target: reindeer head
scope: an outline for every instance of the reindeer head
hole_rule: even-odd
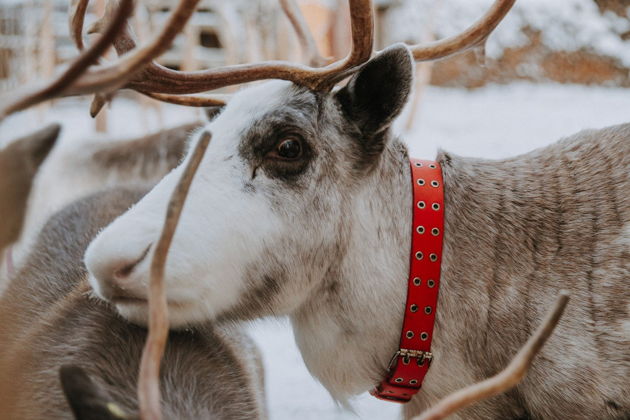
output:
[[[193,182],[166,264],[167,292],[173,324],[183,324],[223,315],[258,316],[270,313],[287,313],[298,306],[320,282],[334,258],[341,258],[340,250],[351,214],[347,211],[368,177],[372,176],[390,142],[389,126],[404,106],[412,82],[412,58],[419,61],[441,59],[481,44],[513,6],[515,0],[497,0],[484,16],[460,34],[423,46],[396,46],[383,51],[373,59],[373,6],[371,0],[349,0],[352,48],[347,58],[320,68],[276,61],[232,66],[197,72],[175,72],[151,60],[165,51],[192,14],[199,0],[180,0],[160,33],[144,47],[138,49],[125,23],[133,8],[132,0],[122,0],[93,26],[104,34],[48,85],[15,97],[0,106],[0,118],[52,97],[97,93],[91,112],[97,113],[112,91],[124,86],[160,100],[185,105],[223,105],[222,98],[180,94],[205,92],[225,86],[265,79],[282,79],[242,91],[232,99],[223,112],[203,130],[212,132],[213,140]],[[87,249],[86,262],[96,294],[113,302],[121,314],[140,323],[145,320],[149,261],[159,236],[168,200],[183,170],[182,165],[165,177],[144,199],[104,230]],[[281,1],[305,49],[315,46],[295,6],[289,1]],[[78,3],[71,20],[71,33],[79,49],[83,49],[82,26],[87,0]],[[121,56],[115,63],[90,66],[112,43]],[[353,74],[349,83],[338,91],[331,90],[335,84]],[[318,54],[311,54],[311,62],[318,61]]]
[[[244,90],[235,95],[221,114],[203,129],[212,132],[212,141],[193,181],[169,254],[166,267],[166,286],[170,317],[174,325],[230,314],[245,317],[289,313],[322,281],[331,262],[339,257],[345,225],[352,216],[347,210],[366,177],[370,177],[391,137],[389,126],[405,104],[412,83],[412,56],[404,45],[389,48],[364,65],[345,87],[335,92],[319,92],[287,82],[275,81]],[[152,248],[159,238],[168,201],[185,163],[165,178],[143,199],[103,231],[90,245],[85,258],[93,288],[99,296],[114,303],[122,315],[136,322],[143,322],[146,317],[146,297]]]

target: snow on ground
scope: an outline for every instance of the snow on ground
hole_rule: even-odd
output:
[[[438,146],[461,155],[494,158],[499,158],[529,151],[586,128],[597,128],[630,121],[630,89],[551,85],[514,84],[506,86],[493,86],[474,91],[429,87],[416,117],[416,128],[406,135],[401,128],[405,115],[397,125],[397,129],[407,140],[413,156],[433,158]],[[341,410],[323,388],[309,374],[295,345],[287,320],[267,320],[252,324],[249,329],[262,350],[267,370],[267,393],[272,420],[336,420],[357,419],[371,420],[396,419],[400,410],[397,405],[378,401],[365,394],[354,401],[356,414]],[[120,100],[114,103],[110,117],[111,137],[139,135],[145,127],[169,126],[181,121],[195,119],[195,112],[184,108],[167,107],[162,116],[152,115],[143,120],[129,101]],[[65,123],[64,141],[77,141],[89,135],[93,124],[88,117],[86,104],[71,100],[60,105],[45,115],[44,120],[58,120]],[[0,126],[0,143],[35,128],[40,124],[36,113],[14,116]]]

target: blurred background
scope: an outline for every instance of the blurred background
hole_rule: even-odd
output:
[[[630,39],[629,0],[519,0],[491,37],[484,48],[443,61],[418,65],[417,107],[426,85],[474,89],[493,84],[508,84],[519,81],[615,87],[629,87]],[[273,59],[300,61],[300,51],[292,28],[276,0],[204,0],[183,33],[179,35],[172,47],[159,61],[170,68],[186,70],[206,69],[222,65]],[[0,0],[0,96],[30,81],[50,78],[58,67],[77,54],[68,30],[68,0]],[[376,42],[379,49],[398,41],[410,43],[425,42],[457,33],[478,18],[491,4],[491,0],[376,0]],[[348,7],[346,0],[299,0],[299,4],[324,57],[342,58],[350,48]],[[174,2],[170,0],[146,0],[142,2],[132,22],[139,41],[145,40],[163,24]],[[152,100],[125,93],[117,96],[138,102],[143,113],[161,113],[161,105]],[[104,12],[106,0],[95,0],[90,3],[85,28]],[[95,122],[95,130],[108,132],[106,111]],[[40,113],[53,105],[39,106]]]
[[[630,121],[630,0],[520,0],[482,48],[443,61],[417,64],[414,97],[395,124],[395,131],[405,139],[413,156],[432,159],[439,147],[461,155],[500,158],[532,150],[587,128],[597,128]],[[170,50],[158,60],[172,69],[193,70],[271,59],[303,61],[294,31],[275,0],[205,0]],[[203,118],[201,110],[163,104],[131,92],[122,91],[94,120],[89,117],[89,98],[68,98],[47,103],[8,118],[0,127],[0,146],[51,120],[64,124],[60,144],[66,151],[87,141],[111,141],[138,136]],[[68,0],[0,0],[0,99],[22,85],[51,78],[64,63],[78,54],[68,32]],[[285,320],[263,320],[249,327],[262,349],[267,367],[267,389],[272,419],[394,419],[400,407],[363,395],[353,402],[354,412],[341,408],[309,374],[294,343],[289,323]],[[484,14],[493,0],[377,0],[376,7],[377,49],[396,42],[421,43],[458,33]],[[342,58],[350,48],[348,6],[345,0],[298,0],[301,9],[324,57]],[[132,22],[139,41],[147,40],[165,20],[176,0],[143,0]],[[105,0],[92,0],[86,22],[86,27],[104,12]],[[63,204],[57,202],[47,210],[50,214]],[[69,192],[73,187],[71,178],[64,178]]]

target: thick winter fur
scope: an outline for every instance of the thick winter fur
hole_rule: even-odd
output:
[[[53,217],[42,231],[35,248],[21,272],[13,279],[0,301],[0,416],[2,420],[46,419],[69,419],[73,417],[62,392],[59,376],[60,367],[67,365],[81,367],[99,387],[99,392],[131,416],[137,413],[136,383],[140,356],[146,336],[146,330],[130,324],[117,315],[107,303],[91,297],[82,258],[86,246],[98,231],[142,196],[140,192],[119,189],[101,193],[73,204]],[[208,323],[170,334],[162,369],[161,379],[164,419],[254,419],[266,417],[260,359],[256,348],[248,338],[235,329],[219,328]]]
[[[210,319],[243,319],[275,314],[289,314],[307,368],[340,400],[368,390],[384,377],[388,362],[398,347],[406,294],[412,211],[409,158],[405,145],[390,134],[390,124],[405,103],[411,83],[412,60],[405,47],[390,48],[365,65],[344,88],[332,93],[312,92],[284,82],[272,82],[242,91],[208,127],[214,137],[194,181],[171,250],[166,270],[172,321],[181,327]],[[496,373],[504,366],[540,322],[561,288],[570,290],[571,301],[563,319],[523,383],[505,395],[488,400],[459,414],[461,419],[622,419],[630,417],[630,288],[626,287],[630,274],[630,125],[583,133],[517,158],[498,161],[460,158],[443,152],[438,158],[443,166],[446,199],[443,273],[433,345],[434,360],[420,392],[404,410],[408,418],[454,390]],[[112,299],[109,289],[116,284],[141,295],[148,280],[148,258],[140,258],[159,235],[168,198],[181,171],[181,166],[157,185],[143,200],[105,229],[91,244],[85,256],[91,283],[101,298]],[[118,313],[137,323],[146,322],[146,304],[117,302]],[[289,161],[278,158],[278,148],[285,139],[302,139],[303,154]],[[123,279],[115,274],[132,262],[137,262]]]

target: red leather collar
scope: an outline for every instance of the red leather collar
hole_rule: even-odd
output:
[[[372,395],[380,399],[402,403],[408,402],[419,390],[433,358],[431,347],[440,280],[444,226],[444,197],[442,171],[439,162],[411,159],[411,171],[413,187],[413,217],[408,290],[399,349],[393,356],[390,362],[387,377],[371,391]]]

